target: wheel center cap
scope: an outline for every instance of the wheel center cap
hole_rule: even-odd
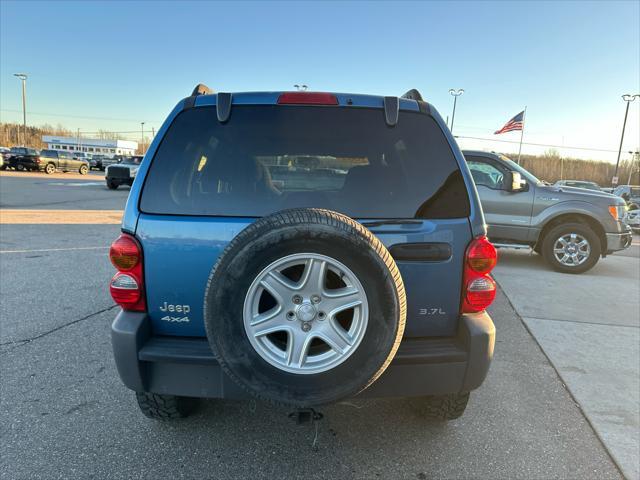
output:
[[[315,317],[317,312],[315,308],[312,304],[308,303],[303,303],[298,307],[296,311],[296,315],[299,320],[303,322],[308,322],[312,321]]]

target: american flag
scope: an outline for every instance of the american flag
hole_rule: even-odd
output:
[[[523,130],[524,118],[524,110],[512,118],[500,129],[494,132],[494,135],[500,134],[511,131]]]

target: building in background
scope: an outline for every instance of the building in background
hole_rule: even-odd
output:
[[[124,155],[128,156],[135,155],[138,145],[136,141],[120,140],[113,140],[97,139],[78,137],[52,136],[42,136],[42,141],[47,144],[48,149],[74,152],[82,152],[95,155],[102,155],[112,157],[115,155]]]

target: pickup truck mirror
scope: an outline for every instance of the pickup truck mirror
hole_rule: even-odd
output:
[[[517,192],[526,191],[528,188],[527,184],[526,179],[523,179],[520,173],[516,171],[510,171],[505,174],[505,181],[504,183],[507,191],[512,192]]]

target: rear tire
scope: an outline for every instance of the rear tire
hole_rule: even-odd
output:
[[[195,398],[156,394],[147,392],[136,392],[136,399],[141,412],[147,417],[155,420],[166,421],[185,418],[191,414],[197,406],[198,400]]]
[[[596,234],[589,226],[582,223],[571,223],[558,225],[547,232],[542,242],[542,253],[545,259],[554,270],[564,273],[577,274],[584,273],[593,267],[599,260],[601,253],[601,247],[599,238]],[[574,263],[569,263],[569,258],[565,261],[557,257],[565,257],[565,253],[556,253],[562,246],[562,239],[569,244],[569,250],[572,243],[579,244],[586,240],[588,249],[588,255],[582,260],[580,256],[580,252],[577,253],[580,263],[575,263],[577,260],[570,260]],[[574,239],[580,241],[574,242],[571,240],[572,235]]]
[[[439,420],[444,421],[457,419],[462,416],[467,406],[470,394],[468,392],[462,393],[412,398],[410,400],[414,408],[421,417],[432,420]]]
[[[86,165],[82,165],[79,169],[79,173],[82,175],[86,175],[87,174],[89,169],[88,168]]]
[[[50,163],[46,165],[45,169],[45,173],[48,174],[54,174],[56,169],[54,164]]]
[[[108,179],[106,183],[107,187],[111,190],[114,190],[118,188],[119,184],[113,181],[109,180]]]
[[[17,164],[15,167],[16,170],[19,171],[24,171],[25,169],[25,167],[21,164]]]

